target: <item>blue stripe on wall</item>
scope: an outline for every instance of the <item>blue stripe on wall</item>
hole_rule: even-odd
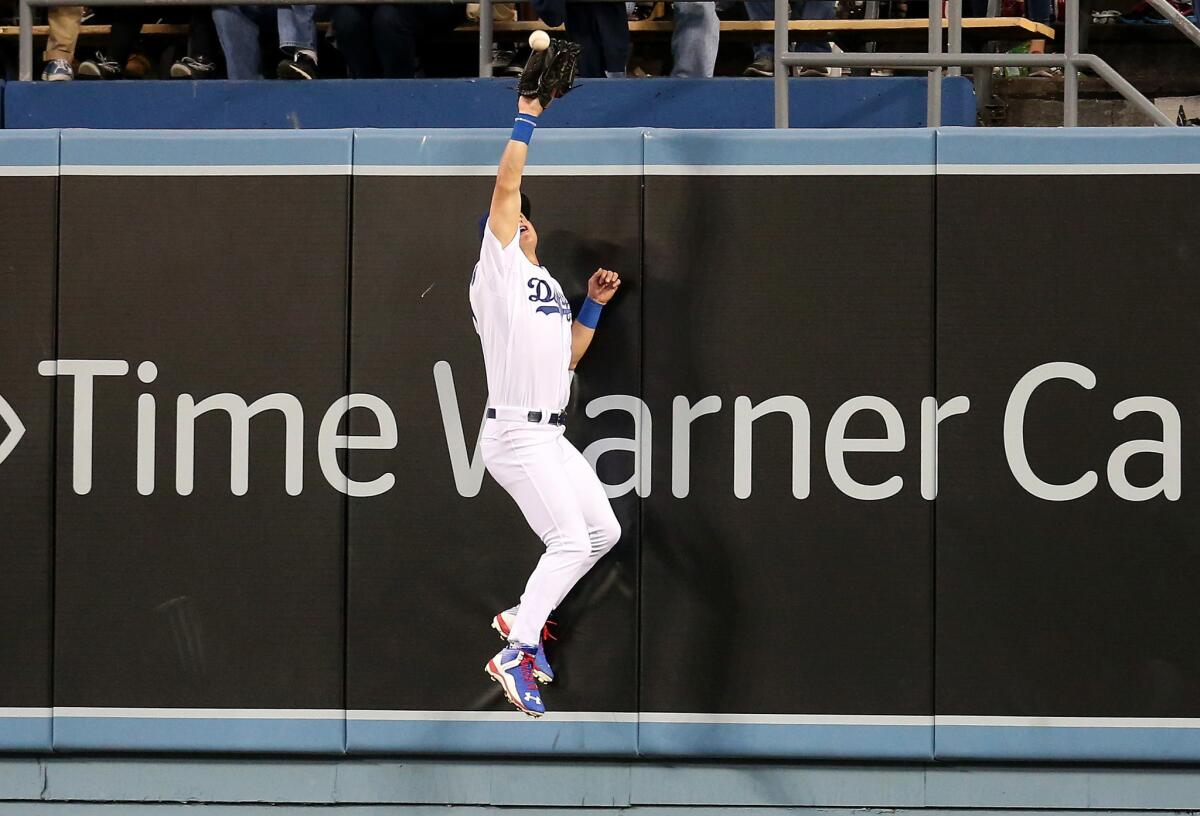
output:
[[[1069,135],[1059,128],[975,129],[947,128],[938,131],[937,160],[939,164],[1183,164],[1200,163],[1200,135],[1188,128],[1076,128]]]
[[[440,720],[413,721],[347,720],[347,749],[349,753],[417,753],[532,754],[563,755],[578,754],[631,757],[637,753],[638,727],[637,723],[587,722],[561,722],[551,719],[507,722],[452,721]]]
[[[61,159],[63,165],[136,166],[196,166],[227,165],[250,166],[350,165],[352,160],[352,132],[348,130],[316,132],[284,131],[195,131],[186,133],[175,131],[83,131],[63,130],[62,134]]]
[[[59,163],[59,146],[58,131],[34,130],[0,130],[0,166],[39,166],[53,167]]]
[[[48,715],[36,717],[0,717],[0,751],[23,751],[38,752],[49,751],[52,746],[52,718]]]
[[[707,723],[640,723],[639,728],[639,752],[645,756],[768,758],[814,758],[843,759],[862,758],[928,760],[933,756],[932,728],[928,726]]]
[[[301,719],[248,718],[72,717],[59,716],[54,719],[53,741],[54,751],[198,751],[341,754],[344,749],[344,719],[305,720]]]
[[[448,131],[406,130],[355,131],[355,164],[373,166],[496,166],[508,140],[511,128]],[[559,129],[540,127],[533,137],[528,163],[530,167],[565,165],[606,165],[641,166],[643,157],[643,133],[642,129],[604,130],[582,129]]]
[[[935,731],[936,758],[940,760],[1032,760],[1190,762],[1200,759],[1200,728],[1074,727],[937,725]]]
[[[651,130],[646,133],[645,161],[647,165],[893,165],[932,166],[935,161],[935,132],[930,130],[870,130],[854,129],[810,131],[797,136],[797,131],[781,130],[767,131]]]

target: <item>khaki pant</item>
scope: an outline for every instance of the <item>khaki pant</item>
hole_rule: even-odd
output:
[[[72,62],[82,19],[83,6],[57,6],[50,8],[48,12],[49,32],[46,49],[43,56],[45,61],[60,59]]]
[[[514,4],[506,3],[493,3],[492,7],[493,11],[493,20],[499,22],[513,22],[517,21],[517,11]],[[469,3],[467,6],[467,16],[468,20],[475,21],[479,19],[479,14],[480,6],[476,3]]]

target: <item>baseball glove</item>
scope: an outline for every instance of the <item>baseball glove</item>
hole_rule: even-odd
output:
[[[572,89],[576,74],[581,47],[578,43],[553,38],[548,47],[541,51],[534,51],[523,70],[518,81],[517,90],[519,95],[529,98],[538,98],[543,107],[548,106],[552,100],[565,94]]]

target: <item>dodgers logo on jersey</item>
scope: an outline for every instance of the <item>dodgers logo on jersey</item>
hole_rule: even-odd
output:
[[[572,319],[572,312],[568,301],[562,296],[558,295],[548,281],[535,277],[528,280],[527,287],[534,291],[527,297],[530,302],[546,304],[536,307],[536,313],[549,315],[558,314],[563,315],[568,321]]]

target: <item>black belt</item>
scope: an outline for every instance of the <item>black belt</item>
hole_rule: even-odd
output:
[[[566,426],[566,412],[551,413],[546,420],[546,424],[561,426]],[[529,411],[526,418],[528,422],[533,423],[542,424],[544,415],[542,411]],[[486,418],[496,418],[496,411],[493,407],[486,410]]]

